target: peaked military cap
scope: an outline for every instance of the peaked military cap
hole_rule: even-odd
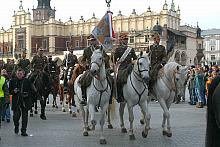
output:
[[[121,33],[119,36],[120,41],[121,40],[128,39],[128,35],[125,33]]]
[[[91,34],[87,37],[88,38],[86,39],[91,41],[92,40],[96,40],[96,38]]]

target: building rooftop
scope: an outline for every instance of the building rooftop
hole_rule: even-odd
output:
[[[208,30],[203,30],[201,34],[202,36],[213,35],[220,35],[220,29],[210,29]]]

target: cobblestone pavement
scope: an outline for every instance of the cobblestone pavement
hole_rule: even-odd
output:
[[[112,147],[141,147],[145,146],[150,147],[203,147],[204,145],[206,122],[206,108],[198,109],[193,106],[188,105],[187,102],[176,104],[171,104],[171,122],[173,134],[171,138],[166,137],[162,135],[162,130],[161,126],[162,118],[162,110],[159,103],[153,102],[149,105],[151,116],[151,130],[150,130],[147,138],[142,138],[141,133],[144,127],[138,122],[141,116],[139,107],[135,107],[134,111],[135,117],[134,128],[134,132],[136,136],[136,141],[130,141],[128,134],[124,134],[120,133],[120,126],[118,114],[113,122],[114,129],[110,130],[105,126],[105,133],[107,141],[107,146]],[[83,137],[82,132],[82,120],[79,113],[77,118],[72,117],[66,112],[61,112],[61,108],[55,109],[51,108],[51,106],[47,106],[47,120],[44,121],[39,118],[39,114],[34,116],[33,118],[29,118],[28,131],[29,137],[23,137],[20,135],[15,135],[13,131],[13,122],[9,123],[3,122],[2,127],[0,131],[0,136],[3,138],[0,142],[0,147],[94,147],[103,146],[99,144],[99,124],[96,128],[96,131],[90,132],[88,137]],[[127,129],[129,125],[127,109],[126,111],[125,110],[125,119]]]

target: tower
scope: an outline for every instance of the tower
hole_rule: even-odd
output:
[[[51,0],[38,0],[38,5],[36,9],[33,8],[33,21],[38,21],[47,20],[45,21],[49,20],[50,16],[51,18],[55,18],[55,12],[56,10],[51,8],[50,3]]]

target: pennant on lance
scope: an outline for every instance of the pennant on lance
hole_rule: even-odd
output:
[[[92,32],[92,35],[98,40],[100,44],[102,44],[105,49],[110,50],[113,48],[113,43],[114,37],[115,39],[114,32],[112,26],[112,13],[111,11],[107,11],[107,12],[103,17],[98,24],[94,29]]]

